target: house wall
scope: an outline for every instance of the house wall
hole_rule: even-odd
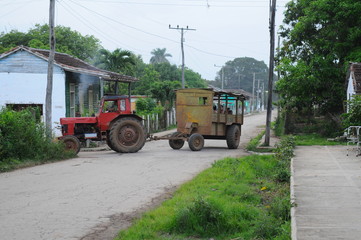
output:
[[[20,51],[1,59],[0,60],[0,106],[6,106],[6,104],[43,104],[43,111],[45,114],[45,102],[47,82],[47,61],[41,59],[25,51]],[[56,136],[60,136],[61,134],[60,130],[55,128],[58,124],[61,117],[65,117],[65,73],[61,68],[54,66],[52,106],[52,116],[53,128]]]
[[[352,96],[356,93],[355,92],[353,81],[352,74],[350,74],[348,82],[347,93],[347,100],[350,100],[351,96]]]

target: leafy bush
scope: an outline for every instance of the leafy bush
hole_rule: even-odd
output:
[[[356,95],[352,97],[350,101],[348,101],[348,112],[342,115],[342,123],[344,128],[346,128],[350,126],[360,126],[361,124],[361,97],[360,95]]]
[[[293,150],[295,146],[295,138],[292,136],[285,136],[277,145],[275,151],[275,157],[278,161],[277,171],[276,176],[275,175],[277,181],[282,182],[289,182],[290,180],[291,173],[290,172],[290,165],[291,159],[294,155]]]
[[[34,111],[29,110],[25,110],[18,112],[3,108],[0,112],[0,164],[2,164],[0,171],[7,170],[13,168],[9,165],[16,165],[26,160],[38,161],[42,162],[55,159],[63,159],[74,155],[69,155],[69,153],[65,151],[62,144],[52,142],[46,135],[45,127],[36,120],[36,115],[34,115]]]
[[[136,100],[136,108],[138,113],[149,114],[153,111],[154,111],[157,106],[157,105],[153,99],[149,98],[140,98]]]

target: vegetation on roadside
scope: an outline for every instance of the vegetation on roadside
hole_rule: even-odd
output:
[[[277,66],[281,77],[276,84],[276,90],[280,97],[279,105],[286,114],[285,134],[294,134],[302,130],[316,132],[322,136],[335,137],[342,132],[341,114],[345,111],[346,92],[345,83],[350,62],[361,62],[361,15],[355,14],[361,10],[361,2],[357,0],[339,0],[335,1],[313,0],[295,0],[287,2],[284,14],[284,20],[279,32],[284,41],[278,55]]]
[[[265,130],[262,131],[262,132],[258,134],[254,139],[253,137],[247,145],[246,148],[248,151],[257,151],[257,147],[259,146],[260,142],[260,141],[265,133]]]
[[[180,189],[176,191],[173,198],[164,202],[160,207],[145,214],[142,218],[137,220],[129,229],[120,232],[116,239],[122,240],[133,239],[238,239],[290,239],[290,194],[289,190],[290,160],[293,155],[294,141],[292,137],[287,137],[279,142],[275,155],[265,155],[267,156],[253,155],[241,158],[227,158],[215,162],[212,167],[204,171],[191,181],[183,185]]]
[[[64,159],[74,157],[74,153],[65,151],[64,145],[58,142],[53,142],[45,136],[45,128],[39,120],[40,116],[39,112],[35,109],[29,109],[18,112],[4,108],[0,110],[0,172],[8,171],[14,169],[38,164],[46,162]]]
[[[303,134],[301,135],[296,135],[294,136],[295,138],[296,145],[301,146],[306,146],[319,145],[323,146],[332,145],[336,145],[345,144],[345,142],[333,141],[329,141],[328,139],[317,134]]]
[[[361,96],[359,95],[354,95],[348,102],[348,112],[343,114],[342,117],[342,123],[344,128],[346,128],[350,126],[361,126]]]

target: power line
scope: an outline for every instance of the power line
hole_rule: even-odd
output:
[[[100,16],[107,19],[117,23],[119,24],[135,30],[143,33],[149,35],[157,37],[173,42],[177,43],[177,42],[173,40],[159,35],[142,30],[138,28],[134,27],[131,26],[118,21],[101,14],[86,7],[77,3],[72,0],[70,0],[70,1],[79,6],[83,8]]]
[[[259,8],[269,7],[266,5],[224,5],[224,3],[267,3],[267,1],[222,1],[216,2],[212,2],[212,4],[201,2],[203,3],[194,3],[198,1],[191,1],[194,2],[192,4],[168,3],[145,2],[124,1],[108,0],[89,0],[92,2],[101,2],[108,3],[127,4],[138,5],[159,6],[167,6],[188,7],[201,7],[232,8],[254,8],[252,7]],[[90,1],[88,0],[81,0],[84,1]]]
[[[162,39],[167,40],[174,43],[178,43],[178,42],[172,39],[165,37],[152,33],[145,31],[140,29],[123,23],[104,15],[90,9],[80,4],[75,2],[72,0],[70,0],[70,1],[79,6],[85,9],[90,12],[94,13],[97,15],[107,19],[116,23],[127,27],[132,29],[143,33],[149,35],[157,37]],[[205,51],[189,45],[187,44],[183,44],[186,46],[191,48],[195,50],[203,53],[209,55],[227,58],[232,59],[237,57],[232,56],[228,56],[220,54],[213,53]]]
[[[68,6],[63,0],[64,6],[59,0],[59,4],[74,17],[84,24],[87,27],[95,32],[99,33],[102,36],[109,41],[115,44],[115,45],[119,45],[119,41],[116,41],[105,32],[100,29],[94,25],[89,25],[86,20],[79,12],[75,13],[74,14],[74,10],[72,10],[70,6]],[[140,50],[126,44],[122,43],[120,43],[130,49],[132,49],[143,54],[147,54],[143,52],[145,51]]]

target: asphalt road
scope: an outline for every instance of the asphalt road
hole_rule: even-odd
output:
[[[0,239],[39,240],[59,239],[64,240],[87,239],[112,239],[120,228],[125,228],[133,216],[157,204],[166,197],[179,185],[193,178],[196,174],[209,167],[216,160],[229,156],[240,156],[248,154],[242,148],[265,127],[266,114],[263,113],[245,117],[245,123],[242,128],[241,145],[236,151],[227,149],[226,140],[206,140],[204,149],[199,152],[192,152],[187,144],[180,150],[174,150],[170,148],[167,141],[163,140],[147,142],[142,150],[133,154],[119,154],[112,151],[86,152],[80,152],[78,158],[19,170],[0,174]]]

